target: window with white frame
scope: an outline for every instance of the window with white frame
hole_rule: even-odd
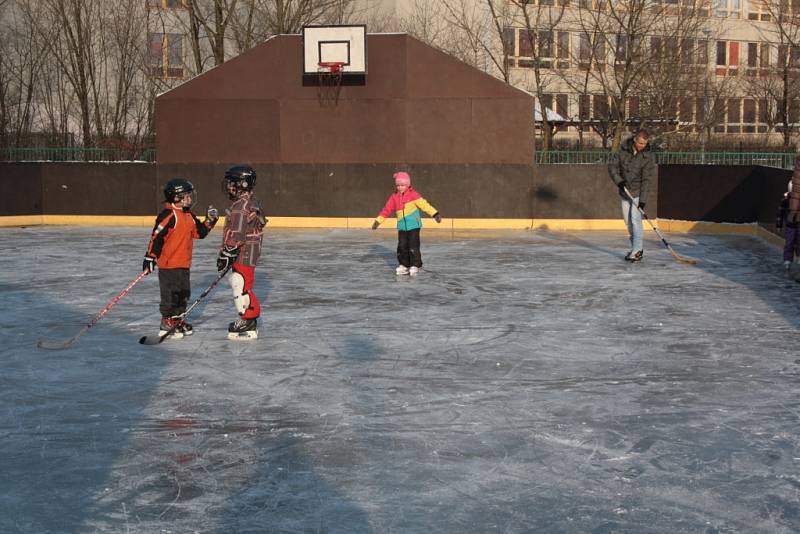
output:
[[[772,20],[772,15],[771,10],[772,0],[748,0],[747,4],[748,14],[748,20],[758,20],[766,22]]]
[[[516,44],[517,56],[516,65],[523,68],[531,68],[537,65],[541,68],[552,68],[556,67],[562,69],[569,67],[570,49],[570,33],[561,31],[533,30],[520,29],[517,33],[518,39]]]
[[[723,18],[739,18],[741,14],[741,4],[742,0],[713,0],[712,5],[712,10],[713,16]]]
[[[146,4],[148,8],[164,9],[179,8],[186,8],[188,0],[147,0],[147,4]]]
[[[150,70],[150,74],[155,77],[166,78],[184,78],[186,75],[183,58],[183,37],[181,34],[169,33],[149,33],[149,55],[148,59]]]
[[[739,74],[739,65],[740,43],[736,41],[717,41],[716,46],[716,72],[717,76],[735,76]]]
[[[579,68],[586,70],[592,68],[598,70],[603,68],[606,60],[605,39],[604,35],[600,33],[588,34],[590,33],[581,33],[579,36],[579,43],[578,58]]]

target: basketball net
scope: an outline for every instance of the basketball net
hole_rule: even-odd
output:
[[[318,98],[319,102],[322,107],[332,107],[337,105],[341,88],[343,68],[344,63],[340,62],[320,62],[318,68],[319,85],[318,86]]]

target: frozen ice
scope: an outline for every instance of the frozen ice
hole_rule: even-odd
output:
[[[236,318],[229,287],[223,283],[192,315],[195,335],[149,348],[136,341],[159,328],[157,276],[148,276],[68,350],[37,350],[36,339],[63,340],[72,336],[138,273],[149,233],[143,228],[35,227],[0,230],[0,323],[5,338],[0,351],[0,532],[324,532],[328,533],[605,532],[795,532],[800,530],[798,283],[784,275],[779,251],[754,238],[742,236],[669,235],[678,253],[700,259],[699,266],[681,265],[649,234],[642,264],[623,262],[628,238],[619,232],[502,232],[459,235],[425,229],[422,235],[423,271],[415,278],[394,276],[396,237],[391,230],[268,230],[255,288],[264,305],[257,342],[225,340],[228,322]],[[214,279],[219,230],[196,245],[191,279],[195,297]]]

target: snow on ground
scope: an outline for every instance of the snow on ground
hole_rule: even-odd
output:
[[[39,227],[0,230],[0,323],[5,339],[0,352],[0,532],[324,532],[328,533],[603,532],[794,532],[800,530],[800,496],[798,301],[800,285],[782,275],[779,252],[754,238],[730,236],[669,236],[678,252],[700,259],[698,267],[677,264],[657,240],[648,240],[643,264],[622,262],[626,240],[621,233],[506,232],[467,238],[423,229],[424,272],[416,279],[394,277],[394,231],[268,231],[256,286],[265,311],[256,343],[226,341],[226,323],[236,318],[226,283],[193,313],[196,335],[150,347],[137,344],[138,337],[158,331],[157,278],[148,276],[67,351],[45,351],[35,348],[36,339],[63,340],[71,337],[138,273],[148,235],[142,228]],[[219,231],[197,244],[192,275],[194,296],[214,280]]]

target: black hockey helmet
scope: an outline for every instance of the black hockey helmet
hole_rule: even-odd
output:
[[[241,193],[251,192],[256,184],[256,172],[252,167],[245,165],[238,165],[229,168],[225,173],[223,181],[223,191],[228,195],[231,200],[238,198]]]
[[[168,181],[164,188],[164,196],[166,201],[172,203],[176,202],[186,194],[190,194],[194,192],[194,186],[190,181],[183,179],[173,179]]]

